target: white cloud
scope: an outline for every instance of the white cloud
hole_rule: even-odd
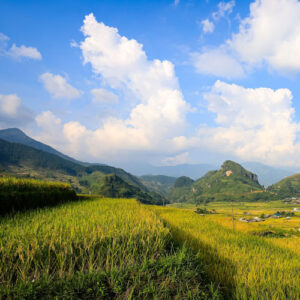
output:
[[[267,88],[260,88],[252,89],[232,84],[217,81],[214,85],[209,93],[205,94],[205,98],[208,103],[208,109],[216,115],[215,122],[219,125],[214,128],[199,128],[199,135],[201,142],[209,148],[222,153],[234,154],[241,159],[246,160],[253,160],[271,164],[300,164],[300,159],[298,154],[299,144],[296,139],[300,126],[293,120],[294,110],[292,106],[292,95],[289,89],[282,89],[274,90]]]
[[[217,21],[226,16],[227,15],[231,14],[234,6],[235,6],[235,1],[233,0],[226,2],[223,1],[218,3],[218,9],[217,11],[212,13],[212,16],[215,21]]]
[[[23,58],[23,57],[37,60],[41,60],[42,58],[42,56],[40,52],[35,48],[31,47],[27,47],[23,45],[22,45],[19,47],[17,47],[14,43],[10,49],[9,49],[7,53],[14,58],[18,59],[19,58]]]
[[[6,41],[10,40],[9,39],[6,35],[0,32],[0,40],[1,42]]]
[[[229,79],[243,77],[245,74],[243,68],[239,62],[234,58],[230,54],[226,53],[226,49],[219,48],[215,49],[206,50],[202,52],[198,53],[192,53],[191,56],[192,62],[197,72],[202,74],[211,75],[222,77]]]
[[[250,5],[250,15],[242,21],[238,33],[234,35],[229,43],[232,48],[236,51],[242,61],[252,64],[259,64],[265,61],[273,68],[279,71],[288,72],[300,72],[300,2],[295,0],[282,0],[278,1],[268,0],[257,1]]]
[[[239,31],[217,49],[219,51],[226,52],[231,58],[232,64],[232,68],[235,68],[237,62],[244,66],[244,71],[259,67],[266,66],[283,74],[294,74],[300,72],[300,2],[296,0],[257,0],[250,4],[250,15],[242,20],[239,27]],[[204,73],[214,74],[214,70],[215,64],[209,65],[204,69]],[[215,74],[226,78],[230,78],[231,68],[228,68],[228,75],[226,72],[222,75]],[[211,53],[208,51],[199,52],[199,57],[202,58]],[[216,14],[220,16],[223,14]]]
[[[91,90],[93,97],[93,103],[102,103],[109,104],[118,103],[118,96],[111,92],[107,90],[100,88]]]
[[[19,47],[14,44],[8,50],[8,45],[9,37],[8,37],[4,34],[0,32],[0,54],[5,56],[9,56],[15,59],[27,58],[32,59],[39,60],[43,59],[41,54],[36,48],[32,47],[27,47],[23,45]]]
[[[43,83],[46,90],[50,93],[53,98],[60,99],[60,98],[71,99],[79,98],[82,94],[82,92],[78,90],[68,83],[66,79],[60,75],[56,75],[51,73],[45,73],[41,75],[40,74],[40,79]]]
[[[18,96],[14,94],[2,95],[0,94],[0,127],[19,126],[24,125],[32,121],[33,120],[33,116],[32,112],[23,105],[22,104],[21,100]]]
[[[164,158],[161,162],[162,162],[162,165],[167,166],[174,166],[176,165],[188,163],[190,160],[189,154],[188,152],[184,152],[177,155]]]
[[[205,34],[208,33],[212,33],[214,31],[215,27],[214,23],[210,21],[208,20],[210,19],[206,19],[201,22],[201,23],[203,31]]]
[[[77,122],[71,122],[61,125],[60,129],[68,143],[66,147],[68,153],[77,157],[83,156],[100,161],[114,158],[119,158],[123,155],[147,151],[156,152],[163,152],[167,154],[178,152],[171,146],[173,137],[181,134],[185,129],[185,117],[190,108],[183,98],[175,73],[173,64],[168,61],[152,60],[148,59],[142,45],[133,39],[129,39],[119,34],[117,29],[97,22],[94,16],[91,14],[86,16],[81,30],[86,38],[80,44],[85,64],[90,64],[95,74],[101,76],[102,83],[110,88],[128,92],[136,98],[136,105],[132,108],[127,117],[122,118],[109,118],[103,120],[103,126],[94,130],[87,129],[84,125]],[[116,96],[107,91],[100,89],[93,92],[96,97],[105,96],[102,100],[115,100]],[[51,130],[50,126],[47,130]]]

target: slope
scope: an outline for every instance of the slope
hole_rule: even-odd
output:
[[[144,175],[139,177],[140,181],[150,190],[154,191],[160,194],[165,196],[171,189],[176,181],[176,177],[172,177],[163,175]]]
[[[39,179],[69,182],[76,191],[86,193],[91,192],[91,185],[98,182],[103,175],[114,174],[123,181],[129,185],[135,187],[146,195],[149,195],[149,199],[157,197],[157,199],[161,200],[161,196],[154,194],[150,195],[148,189],[134,176],[121,169],[108,166],[96,165],[87,167],[62,158],[59,156],[21,144],[8,142],[0,139],[0,174],[21,177],[30,177]]]
[[[269,191],[276,194],[280,199],[291,197],[300,197],[300,174],[295,174],[293,175],[288,177],[284,179],[269,187],[268,190]]]
[[[192,187],[194,182],[195,181],[190,178],[185,176],[178,177],[174,185],[170,191],[167,195],[167,199],[171,202],[186,202],[191,200],[191,196]]]

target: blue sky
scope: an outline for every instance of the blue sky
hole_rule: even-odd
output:
[[[218,163],[227,158],[243,161],[256,161],[275,166],[299,166],[300,95],[299,79],[300,65],[300,2],[295,0],[229,1],[12,1],[0,1],[0,128],[19,127],[32,136],[78,159],[120,165],[126,162],[144,162],[160,165],[174,165],[184,163]]]

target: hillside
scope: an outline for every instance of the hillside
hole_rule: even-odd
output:
[[[185,176],[180,176],[182,177],[177,178],[176,183],[175,181],[174,185],[168,194],[167,197],[170,202],[184,202],[191,201],[191,196],[192,186],[194,182],[195,181],[190,178]]]
[[[6,129],[0,130],[0,139],[10,142],[15,143],[19,143],[40,150],[53,154],[54,154],[63,158],[70,161],[81,164],[85,164],[83,163],[78,161],[64,154],[45,144],[35,140],[26,135],[24,132],[17,128],[10,128]]]
[[[276,194],[279,198],[298,197],[300,197],[300,174],[295,174],[284,179],[269,187],[268,190],[269,191]]]
[[[144,175],[139,177],[140,180],[149,190],[154,191],[160,194],[165,196],[171,189],[176,181],[176,177],[172,177],[163,175]]]
[[[155,194],[150,194],[147,188],[134,176],[121,169],[102,165],[84,166],[65,159],[57,155],[53,154],[24,145],[16,143],[11,143],[0,139],[0,174],[21,177],[29,177],[39,179],[56,181],[69,182],[77,192],[90,193],[91,191],[91,186],[98,183],[102,176],[110,174],[115,174],[123,181],[129,185],[134,187],[138,190],[149,196],[149,200],[155,198],[160,201],[161,197]]]
[[[210,171],[204,176],[196,181],[192,184],[188,181],[181,186],[175,186],[167,196],[170,201],[189,202],[193,202],[222,201],[249,201],[268,200],[273,199],[275,195],[269,192],[265,192],[263,187],[259,184],[257,175],[245,169],[241,165],[229,160],[224,162],[219,170]]]
[[[230,160],[224,162],[220,169],[217,171],[212,171],[208,172],[205,176],[196,181],[193,187],[193,193],[195,198],[199,200],[203,199],[210,200],[220,200],[243,199],[250,194],[254,192],[262,192],[263,188],[258,181],[257,175],[245,169],[240,165]]]

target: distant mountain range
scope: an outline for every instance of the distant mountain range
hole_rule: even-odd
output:
[[[137,177],[121,169],[102,164],[92,164],[78,161],[60,152],[49,146],[31,138],[17,128],[0,130],[0,175],[24,176],[48,180],[68,181],[78,192],[102,194],[106,196],[135,197],[146,203],[162,203],[165,196],[171,201],[195,201],[199,198],[204,199],[226,200],[226,195],[236,195],[243,198],[247,194],[251,194],[249,200],[256,200],[261,198],[268,199],[270,193],[264,193],[264,186],[271,185],[269,191],[276,195],[295,195],[295,190],[299,190],[298,182],[299,176],[287,177],[294,173],[292,170],[284,170],[267,166],[259,163],[246,162],[241,165],[231,161],[226,161],[218,171],[216,166],[208,164],[166,166],[158,167],[147,165],[140,165],[140,171],[145,170],[150,174]],[[280,194],[281,186],[286,189]],[[281,184],[274,184],[282,179]]]
[[[111,190],[111,197],[116,194],[130,197],[134,197],[146,203],[154,203],[161,204],[163,201],[162,196],[149,190],[137,177],[121,169],[105,165],[85,165],[70,158],[66,159],[64,155],[52,148],[26,137],[26,135],[18,130],[14,130],[5,131],[5,139],[18,140],[18,143],[0,139],[0,175],[37,178],[39,179],[69,182],[77,192],[90,193],[97,191],[98,194],[102,194],[100,189],[103,189],[103,194],[109,196],[106,191]],[[22,141],[29,143],[35,147],[19,143]],[[9,132],[13,134],[9,137]],[[114,178],[109,176],[114,174]],[[106,181],[105,177],[109,178]],[[37,149],[42,148],[43,150]]]
[[[220,169],[220,165],[206,164],[182,164],[174,166],[153,166],[149,164],[136,164],[133,162],[129,164],[125,164],[121,167],[138,176],[147,175],[154,175],[152,176],[161,175],[168,176],[177,178],[183,176],[187,176],[195,180],[200,178],[205,175],[208,171]],[[285,169],[274,167],[268,166],[261,163],[255,162],[242,162],[241,165],[248,170],[256,174],[257,174],[259,182],[266,187],[277,182],[282,179],[298,172],[300,172],[300,169],[292,168],[285,168]]]

